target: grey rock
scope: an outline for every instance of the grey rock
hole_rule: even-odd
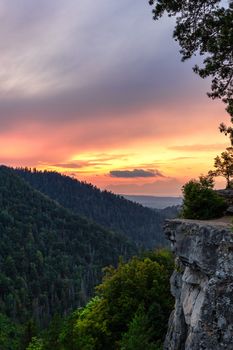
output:
[[[226,211],[226,215],[233,215],[233,205],[229,205]]]
[[[170,317],[166,339],[164,345],[164,350],[233,350],[233,233],[230,227],[198,221],[190,220],[176,219],[168,221],[165,226],[165,233],[170,240],[172,245],[172,249],[176,255],[176,269],[171,278],[171,291],[175,299],[175,308]]]

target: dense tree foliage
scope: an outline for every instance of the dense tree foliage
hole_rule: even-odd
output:
[[[22,322],[27,321],[33,318],[38,324],[46,324],[54,313],[64,314],[85,303],[92,294],[94,286],[101,280],[101,271],[103,267],[112,264],[116,265],[120,255],[127,258],[136,252],[136,248],[127,242],[125,238],[115,234],[70,212],[34,189],[12,170],[2,166],[0,170],[0,312],[15,320]],[[28,333],[33,334],[30,330],[31,325],[28,329]]]
[[[30,185],[52,198],[62,205],[75,213],[83,216],[105,227],[106,228],[125,235],[139,246],[143,246],[147,248],[153,249],[157,246],[164,246],[166,243],[162,228],[164,219],[177,216],[177,209],[169,210],[153,210],[127,200],[121,196],[114,195],[113,193],[106,191],[102,191],[92,185],[81,182],[55,172],[44,172],[27,169],[16,169],[17,173],[30,183]]]
[[[168,252],[152,253],[145,258],[134,258],[128,265],[122,262],[139,251],[127,237],[104,228],[74,213],[76,210],[67,209],[34,188],[18,174],[23,174],[32,178],[38,176],[44,180],[48,187],[55,181],[58,193],[60,184],[62,197],[68,198],[67,203],[73,198],[75,209],[79,200],[70,195],[74,190],[74,186],[80,186],[84,192],[80,205],[85,207],[85,200],[89,194],[96,206],[103,201],[107,213],[107,203],[111,213],[120,211],[120,206],[122,202],[125,210],[129,208],[130,216],[143,210],[142,221],[151,217],[151,226],[155,219],[153,211],[107,192],[102,192],[93,187],[55,173],[42,173],[26,171],[17,172],[1,165],[0,173],[0,348],[4,350],[45,350],[56,349],[60,350],[81,349],[124,349],[128,346],[138,348],[132,336],[136,333],[148,349],[159,349],[166,327],[167,318],[170,311],[171,299],[169,292],[169,277],[172,267],[171,257]],[[103,266],[117,266],[119,256],[123,256],[119,268],[109,267],[105,272],[104,282],[98,287],[97,295],[82,309],[74,310],[83,306],[93,295],[94,288],[101,280]],[[173,208],[165,211],[167,216],[173,216]],[[143,329],[145,333],[143,338],[139,336]],[[93,192],[99,194],[98,199],[94,197]],[[111,199],[115,208],[110,208]],[[41,331],[49,324],[47,331]],[[86,209],[91,208],[91,201]],[[138,237],[131,234],[132,239]]]
[[[230,188],[232,187],[233,169],[233,147],[229,148],[225,151],[221,153],[221,156],[217,156],[215,159],[214,163],[215,171],[210,172],[215,176],[223,176],[226,180],[226,188]]]
[[[173,300],[170,294],[170,285],[169,280],[173,267],[173,259],[170,253],[166,251],[160,251],[143,258],[134,258],[126,264],[120,263],[117,269],[111,268],[106,269],[104,278],[102,284],[97,287],[97,294],[83,309],[79,309],[64,321],[55,323],[57,326],[51,325],[51,328],[39,339],[34,339],[32,345],[27,349],[48,350],[133,350],[139,350],[143,349],[152,350],[160,350],[166,333],[167,324],[169,315],[173,306]],[[39,343],[38,347],[31,346]]]
[[[3,350],[19,350],[21,349],[21,345],[22,327],[13,322],[8,318],[4,315],[0,313],[0,349]]]
[[[187,219],[208,219],[217,218],[222,216],[227,207],[227,206],[223,198],[218,195],[213,189],[213,180],[211,176],[206,177],[202,176],[197,180],[191,180],[182,187],[184,198],[183,205],[182,216]]]
[[[199,53],[204,56],[203,65],[194,67],[194,71],[199,74],[202,78],[212,77],[212,92],[208,95],[213,98],[221,98],[227,105],[227,110],[233,118],[233,1],[209,0],[149,0],[149,3],[154,7],[153,12],[155,20],[159,19],[166,12],[170,16],[176,16],[176,24],[174,32],[174,38],[179,41],[181,48],[181,53],[184,60],[188,59],[197,53]]]

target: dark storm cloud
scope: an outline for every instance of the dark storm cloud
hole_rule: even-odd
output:
[[[110,171],[110,173],[109,173],[111,177],[122,178],[141,178],[158,177],[163,177],[163,175],[157,170],[153,170],[147,169],[149,170],[139,169],[136,169],[132,170],[118,170]]]
[[[8,129],[17,122],[22,123],[34,120],[45,123],[66,123],[72,120],[90,119],[94,121],[102,114],[113,116],[140,108],[176,103],[185,99],[195,99],[195,92],[199,87],[190,70],[190,65],[179,64],[178,50],[171,38],[171,26],[166,19],[157,24],[151,20],[151,9],[146,2],[133,3],[129,0],[119,0],[118,2],[103,0],[100,5],[89,0],[84,2],[53,0],[33,2],[29,0],[14,1],[3,0],[0,7],[0,16],[3,20],[0,36],[0,113],[1,130]],[[194,87],[189,89],[191,81]]]

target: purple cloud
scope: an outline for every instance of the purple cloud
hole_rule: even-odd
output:
[[[118,170],[110,171],[110,173],[109,173],[111,177],[122,178],[140,178],[157,177],[164,177],[158,170],[154,170],[148,169],[149,170],[139,169],[135,169],[133,170]]]

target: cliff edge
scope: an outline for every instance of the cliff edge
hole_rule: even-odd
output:
[[[176,219],[167,221],[165,227],[165,234],[172,244],[172,248],[176,256],[176,268],[171,278],[171,289],[172,293],[175,298],[175,308],[170,317],[168,331],[164,346],[164,350],[223,350],[221,349],[233,350],[233,233],[229,223],[219,221],[201,221]]]

